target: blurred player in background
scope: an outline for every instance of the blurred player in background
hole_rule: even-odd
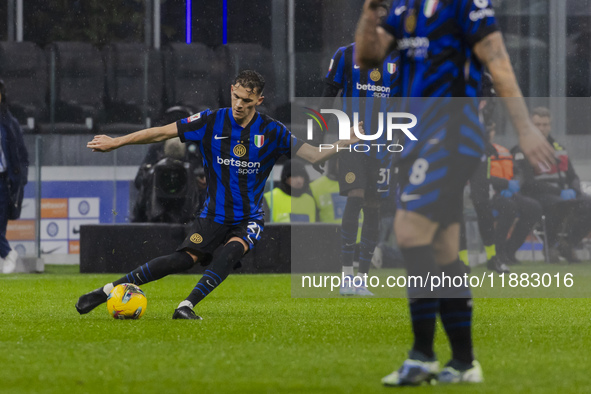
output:
[[[354,270],[353,266],[360,214],[363,209],[363,220],[359,253],[359,267],[357,275],[363,277],[368,273],[373,253],[378,241],[379,231],[379,212],[380,200],[389,193],[390,171],[392,155],[387,149],[373,147],[365,152],[345,151],[339,153],[338,177],[340,194],[347,197],[341,225],[341,250],[342,272],[349,280],[345,280],[340,290],[341,295],[358,295],[369,296],[373,295],[368,289],[364,280],[353,281]],[[368,135],[375,133],[378,127],[377,115],[381,111],[385,113],[386,103],[383,99],[396,96],[398,92],[397,85],[397,52],[393,51],[387,55],[382,63],[371,69],[362,69],[355,61],[355,42],[344,47],[339,48],[331,60],[328,73],[325,78],[323,97],[336,97],[340,92],[343,102],[343,110],[350,115],[354,112],[358,112]],[[379,20],[385,20],[389,11],[389,1],[379,1],[376,10]],[[388,144],[383,133],[382,139],[370,142],[376,144]]]
[[[80,297],[76,305],[77,311],[81,314],[87,313],[106,301],[111,290],[118,284],[127,283],[142,285],[159,279],[170,274],[186,271],[196,263],[209,267],[186,299],[180,303],[171,318],[201,320],[192,309],[223,282],[245,253],[252,249],[260,239],[264,224],[262,202],[265,183],[276,161],[283,155],[295,155],[313,163],[322,162],[335,154],[338,150],[358,141],[357,137],[336,142],[331,149],[322,150],[300,141],[281,123],[255,110],[263,101],[264,78],[257,71],[247,70],[239,73],[231,86],[232,107],[213,110],[206,110],[165,126],[146,129],[116,138],[99,135],[86,145],[94,151],[108,152],[126,145],[154,143],[177,137],[183,142],[197,141],[201,153],[207,181],[207,197],[203,209],[193,222],[189,235],[174,253],[154,259],[117,280]],[[214,259],[213,253],[221,248]]]
[[[460,100],[461,107],[453,109],[451,97],[475,97],[478,91],[466,83],[465,70],[471,67],[470,75],[478,82],[478,73],[486,66],[492,75],[496,92],[501,97],[511,99],[507,106],[522,148],[534,166],[554,162],[551,148],[539,131],[532,125],[489,0],[395,0],[387,21],[379,26],[378,0],[366,0],[356,34],[356,63],[366,68],[378,66],[394,47],[400,51],[399,75],[403,97],[439,97],[438,100],[423,100],[423,105],[411,108],[417,111],[418,125],[413,131],[419,140],[405,143],[400,164],[400,207],[395,218],[395,233],[405,260],[408,274],[425,278],[429,275],[463,276],[467,269],[458,257],[460,221],[462,217],[462,198],[464,186],[483,154],[483,129],[478,118],[477,100]],[[470,287],[442,287],[430,294],[420,287],[408,287],[408,293],[414,340],[413,347],[402,367],[382,380],[388,386],[419,384],[437,377],[440,382],[483,382],[482,369],[473,356],[471,331],[472,301]],[[436,317],[439,312],[452,349],[452,359],[441,372],[433,347]],[[410,106],[421,101],[408,99]]]

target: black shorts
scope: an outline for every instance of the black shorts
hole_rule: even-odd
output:
[[[234,225],[229,225],[221,224],[209,219],[197,217],[193,222],[190,229],[189,234],[183,242],[176,250],[181,251],[188,250],[197,255],[199,264],[206,266],[212,261],[214,251],[220,246],[223,245],[233,237],[237,237],[245,241],[248,246],[248,250],[252,249],[260,239],[264,226],[263,220],[253,219]]]
[[[371,195],[378,197],[381,196],[387,196],[390,184],[391,160],[390,156],[383,160],[373,158],[361,152],[357,152],[341,151],[338,156],[338,176],[340,195],[347,196],[349,191],[356,189],[361,189],[365,190],[366,196]]]
[[[398,176],[400,193],[398,197],[398,208],[418,213],[445,227],[453,223],[460,223],[463,217],[463,194],[466,183],[482,159],[454,153],[448,155],[431,154],[404,160],[399,163],[399,171]]]

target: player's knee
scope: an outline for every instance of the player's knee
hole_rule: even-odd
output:
[[[433,249],[435,257],[435,260],[438,265],[446,265],[458,259],[459,251],[459,244],[452,244],[439,241],[433,243]]]
[[[193,264],[195,264],[198,260],[198,256],[191,252],[192,251],[186,250],[185,249],[185,253],[189,255],[192,259],[193,260]]]
[[[397,243],[400,248],[409,248],[418,246],[431,244],[433,241],[434,232],[433,224],[428,224],[420,222],[418,223],[412,220],[406,219],[395,219],[394,229]]]
[[[241,244],[243,248],[243,254],[247,252],[249,249],[249,247],[247,243],[242,239],[238,237],[233,237],[224,245],[227,245],[231,243],[232,242],[237,242]]]
[[[397,243],[400,248],[410,248],[431,243],[425,241],[421,235],[407,229],[402,229],[399,227],[395,228],[396,239]]]

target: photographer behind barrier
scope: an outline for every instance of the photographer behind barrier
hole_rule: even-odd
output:
[[[131,222],[154,222],[187,223],[193,219],[195,212],[195,203],[202,200],[199,196],[199,191],[205,188],[199,187],[200,171],[203,176],[201,155],[195,144],[183,144],[176,138],[161,143],[152,145],[149,150],[136,176],[134,183],[138,191],[131,218]],[[167,124],[189,116],[195,112],[192,108],[183,106],[175,106],[166,110],[161,123]],[[155,173],[166,174],[178,174],[168,181],[165,181],[165,174],[160,178],[166,185],[167,190],[155,190]],[[172,184],[182,179],[189,179],[190,183],[182,196],[178,194],[179,185]],[[188,175],[181,175],[188,171]],[[201,203],[197,210],[201,209]]]

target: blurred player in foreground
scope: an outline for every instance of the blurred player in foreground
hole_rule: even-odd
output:
[[[283,155],[293,154],[312,163],[325,161],[339,150],[358,141],[358,137],[337,141],[331,149],[319,149],[299,140],[281,123],[265,115],[259,113],[256,109],[263,101],[264,78],[255,71],[247,70],[239,73],[231,87],[232,107],[205,111],[162,127],[149,128],[122,137],[112,138],[105,135],[97,135],[87,146],[96,152],[108,152],[126,145],[154,143],[179,136],[182,142],[197,141],[202,155],[207,182],[207,197],[203,209],[193,223],[189,235],[174,253],[154,259],[117,280],[80,297],[75,307],[81,315],[87,313],[106,301],[111,289],[118,284],[129,283],[140,285],[159,279],[167,275],[188,270],[196,263],[209,267],[187,298],[179,304],[173,315],[173,319],[201,319],[192,309],[216,288],[229,274],[245,253],[252,249],[260,239],[264,224],[262,202],[265,183],[277,159]],[[221,247],[219,253],[213,258],[214,251]]]
[[[340,152],[337,156],[339,163],[338,177],[340,194],[346,197],[346,203],[342,217],[341,230],[341,258],[343,275],[351,280],[345,280],[340,290],[340,295],[358,295],[369,296],[373,295],[367,288],[365,280],[353,281],[354,269],[353,265],[360,215],[363,209],[363,215],[359,253],[359,268],[357,274],[360,278],[367,277],[374,250],[377,244],[379,235],[380,201],[387,197],[390,187],[390,167],[393,153],[384,148],[378,150],[375,146],[365,152],[349,151]],[[394,97],[398,95],[397,51],[391,52],[378,67],[363,70],[354,62],[355,42],[338,49],[332,59],[324,83],[323,97],[334,97],[340,93],[344,111],[348,113],[352,120],[355,111],[363,121],[368,135],[374,134],[378,127],[378,112],[385,112],[388,97]],[[380,20],[385,20],[389,10],[389,2],[382,0],[379,4],[377,10]],[[373,143],[388,145],[385,132]]]
[[[511,65],[501,34],[498,30],[490,0],[395,0],[390,15],[384,24],[378,25],[377,0],[366,0],[356,34],[356,62],[363,67],[376,67],[394,47],[400,51],[400,78],[403,97],[413,98],[428,97],[428,106],[416,106],[418,125],[414,130],[418,139],[405,145],[400,164],[400,208],[397,212],[394,227],[405,262],[408,274],[426,279],[430,275],[464,276],[465,266],[458,257],[460,221],[462,217],[462,195],[464,186],[483,154],[483,129],[478,119],[476,100],[461,100],[462,108],[453,110],[451,97],[475,97],[478,90],[466,83],[466,74],[475,77],[486,66],[492,75],[495,89],[500,97],[512,98],[507,105],[513,124],[519,135],[519,144],[533,165],[547,165],[554,162],[551,147],[531,122]],[[471,331],[472,299],[470,287],[447,286],[432,292],[418,286],[408,288],[414,343],[408,358],[400,369],[381,380],[387,386],[419,384],[437,377],[440,382],[483,382],[482,369],[473,356]],[[441,371],[433,347],[436,318],[439,312],[452,348],[452,359]],[[411,104],[420,101],[408,99]]]

